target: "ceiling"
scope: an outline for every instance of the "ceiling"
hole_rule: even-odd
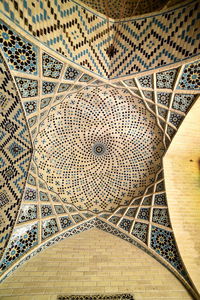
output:
[[[198,36],[199,32],[198,1],[189,2],[173,9],[153,14],[148,18],[134,18],[126,22],[117,23],[104,17],[74,1],[63,3],[40,2],[40,6],[37,11],[34,3],[20,1],[16,4],[4,2],[1,7],[0,38],[1,105],[2,109],[1,134],[2,138],[1,183],[2,190],[0,196],[2,212],[0,221],[2,258],[1,263],[1,275],[2,281],[20,265],[47,247],[62,239],[94,227],[107,231],[138,246],[163,264],[176,275],[191,293],[196,296],[197,292],[185,268],[178,251],[169,215],[162,163],[162,159],[173,138],[188,112],[199,96],[199,67]],[[111,56],[107,50],[111,45],[115,50]]]
[[[147,13],[150,13],[154,11],[158,11],[164,7],[167,4],[168,0],[163,1],[159,0],[154,1],[150,0],[122,0],[124,1],[116,0],[107,1],[105,0],[94,0],[96,1],[88,0],[82,0],[81,2],[101,13],[111,18],[116,19],[120,19],[133,16],[140,15]]]

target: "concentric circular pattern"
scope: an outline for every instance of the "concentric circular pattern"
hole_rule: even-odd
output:
[[[93,154],[96,156],[100,156],[105,155],[106,151],[106,146],[102,143],[97,142],[97,143],[94,144],[92,148]]]
[[[97,213],[103,211],[112,211],[120,205],[128,205],[133,197],[142,194],[147,185],[153,182],[156,171],[160,168],[161,158],[164,152],[161,133],[155,122],[155,117],[146,110],[142,101],[134,97],[127,91],[105,86],[103,87],[87,87],[76,94],[68,95],[64,101],[52,110],[40,128],[40,132],[37,136],[35,158],[39,171],[39,175],[47,182],[49,189],[59,194],[64,202],[72,203],[80,210],[87,209]]]

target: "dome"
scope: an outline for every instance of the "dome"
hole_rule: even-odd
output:
[[[94,212],[112,211],[121,205],[127,205],[136,196],[143,194],[144,190],[154,179],[156,172],[160,167],[163,148],[161,131],[156,124],[154,116],[146,110],[141,100],[131,95],[128,91],[106,86],[100,87],[87,87],[76,94],[67,95],[63,102],[50,112],[43,124],[37,138],[35,158],[41,176],[47,183],[50,189],[57,193],[63,201],[74,205],[80,210],[90,210]]]

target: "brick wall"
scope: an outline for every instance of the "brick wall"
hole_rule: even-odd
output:
[[[54,300],[58,294],[90,294],[105,293],[107,294],[127,292],[133,294],[136,300],[143,299],[161,300],[162,299],[191,299],[187,292],[180,282],[164,267],[160,263],[138,248],[116,237],[97,229],[94,229],[65,240],[45,250],[33,258],[21,267],[0,286],[0,299],[27,300]]]
[[[164,165],[168,203],[173,227],[181,255],[193,281],[200,292],[200,100],[198,100],[187,115],[172,143],[164,159]]]

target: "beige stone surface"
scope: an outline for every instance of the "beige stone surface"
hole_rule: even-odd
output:
[[[116,237],[97,229],[93,229],[79,235],[66,239],[42,252],[21,267],[0,286],[0,299],[31,300],[54,300],[58,294],[93,294],[104,293],[108,294],[119,293],[129,293],[133,294],[135,300],[151,299],[153,300],[168,299],[192,299],[178,279],[157,261],[141,250],[134,246]]]
[[[177,133],[164,159],[164,165],[167,195],[172,224],[180,252],[188,271],[199,292],[200,290],[200,120],[200,101],[199,99],[191,109]]]

